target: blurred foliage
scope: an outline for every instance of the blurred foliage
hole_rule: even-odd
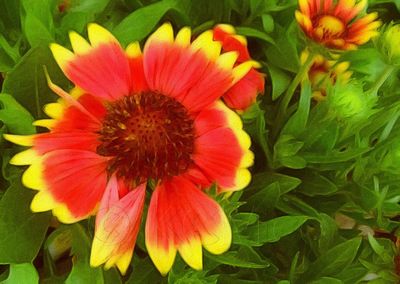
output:
[[[358,110],[353,94],[349,102],[333,97],[339,90],[334,87],[328,93],[328,99],[319,103],[312,101],[310,84],[305,80],[296,91],[287,119],[281,122],[276,120],[279,101],[301,66],[299,57],[305,43],[294,19],[297,0],[68,0],[0,0],[0,66],[2,89],[0,96],[0,133],[30,134],[36,131],[32,124],[33,118],[42,118],[42,106],[56,98],[47,88],[43,71],[44,64],[54,81],[65,88],[70,86],[52,58],[47,45],[54,41],[68,46],[68,31],[73,30],[83,34],[87,23],[97,22],[109,28],[124,46],[135,40],[143,41],[161,22],[170,21],[176,28],[191,26],[195,35],[221,22],[236,25],[238,33],[247,36],[252,57],[262,63],[262,70],[266,75],[266,93],[242,115],[246,129],[252,138],[256,161],[252,169],[253,180],[249,187],[220,202],[229,216],[233,232],[233,245],[227,253],[217,256],[204,254],[204,271],[193,271],[178,258],[170,274],[163,278],[154,267],[145,250],[142,229],[129,273],[123,277],[114,269],[108,271],[90,268],[88,264],[93,227],[91,220],[72,225],[59,225],[48,213],[32,214],[28,208],[34,192],[24,188],[20,182],[21,169],[8,165],[8,159],[20,149],[0,139],[2,174],[0,181],[0,280],[7,284],[18,283],[49,283],[312,283],[398,283],[400,272],[400,205],[400,82],[398,69],[392,70],[374,100],[366,102],[367,97],[358,98],[367,109]],[[388,68],[372,42],[357,50],[342,54],[341,60],[348,61],[361,96],[366,95]],[[369,11],[377,11],[384,22],[400,20],[400,0],[369,0]]]

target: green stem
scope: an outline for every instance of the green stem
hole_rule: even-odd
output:
[[[380,76],[379,77],[375,82],[368,92],[372,94],[377,94],[377,93],[380,88],[392,73],[394,71],[395,67],[393,66],[387,65]]]
[[[276,125],[277,127],[275,132],[279,131],[283,123],[287,113],[289,104],[294,94],[296,89],[301,82],[307,74],[314,61],[315,54],[311,53],[309,53],[308,57],[304,63],[300,68],[298,72],[288,87],[283,97],[279,106],[276,122],[278,123]]]

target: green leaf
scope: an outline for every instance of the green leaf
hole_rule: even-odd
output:
[[[285,73],[285,72],[271,64],[268,64],[268,68],[269,74],[271,78],[272,84],[272,99],[275,100],[281,96],[288,87],[291,81],[291,77]]]
[[[321,213],[319,216],[318,220],[320,224],[320,234],[318,242],[319,244],[319,250],[321,251],[325,251],[331,247],[337,240],[337,229],[338,229],[335,221],[329,216],[327,214]]]
[[[298,105],[297,110],[290,118],[282,130],[282,134],[286,134],[291,135],[295,137],[299,136],[306,128],[308,118],[310,110],[311,98],[312,93],[310,81],[303,81],[301,88],[300,100]]]
[[[42,43],[49,43],[53,41],[54,41],[53,35],[50,32],[37,17],[33,16],[35,15],[28,14],[25,19],[24,24],[24,28],[25,34],[29,43],[32,47],[34,47]]]
[[[371,247],[378,256],[386,263],[391,263],[393,258],[387,251],[383,245],[380,245],[378,241],[370,234],[368,234],[368,240],[370,244]]]
[[[48,227],[51,215],[48,213],[33,213],[30,209],[30,203],[34,194],[32,190],[24,188],[17,178],[8,189],[0,201],[0,263],[15,263],[32,262],[36,256],[40,248],[44,238]]]
[[[74,2],[77,3],[71,7],[68,12],[73,12],[71,13],[80,12],[91,14],[94,14],[102,12],[106,7],[109,4],[110,0],[87,0],[83,1],[78,1]]]
[[[104,283],[103,275],[101,267],[94,268],[90,267],[89,262],[90,255],[91,241],[88,236],[83,227],[79,224],[75,224],[70,226],[72,234],[72,248],[71,253],[75,256],[76,260],[70,273],[65,283],[68,284],[80,283],[83,284],[88,283],[86,284],[96,283],[100,284]]]
[[[3,87],[2,92],[10,94],[25,108],[36,118],[44,117],[42,109],[45,104],[56,100],[56,97],[48,87],[44,73],[43,66],[46,66],[47,69],[53,82],[65,88],[68,86],[68,82],[54,60],[48,47],[46,46],[37,46],[24,55],[22,59],[7,76],[3,83]]]
[[[155,283],[159,283],[162,281],[162,277],[158,271],[149,257],[143,258],[137,257],[139,256],[134,256],[133,259],[132,266],[133,270],[131,276],[127,281],[126,283],[129,284],[140,284]]]
[[[297,72],[300,65],[299,58],[297,52],[297,24],[294,23],[285,28],[276,24],[274,34],[276,34],[275,45],[271,45],[265,50],[265,54],[270,64],[271,63],[277,67],[294,73]]]
[[[323,254],[314,262],[310,264],[309,268],[304,275],[300,278],[299,283],[307,283],[320,277],[330,276],[334,276],[342,271],[352,263],[357,253],[361,243],[361,238],[355,238],[346,241],[334,247]]]
[[[343,284],[344,282],[339,279],[328,277],[322,277],[319,279],[311,282],[310,284]]]
[[[254,210],[257,212],[267,212],[272,210],[275,206],[281,196],[294,189],[302,182],[297,178],[281,174],[273,173],[261,173],[253,176],[252,182],[249,187],[246,191],[246,193],[254,193],[251,197],[247,199],[247,203],[246,208],[253,211]]]
[[[229,251],[221,255],[212,255],[206,252],[205,256],[217,262],[228,265],[236,267],[247,268],[265,268],[269,266],[269,262],[261,259],[260,257],[252,248],[244,246],[240,247],[239,251]]]
[[[53,6],[51,5],[54,1],[42,0],[21,0],[21,2],[26,14],[22,19],[23,26],[23,30],[27,39],[29,43],[32,47],[36,46],[42,43],[47,44],[54,40],[54,30],[52,13]]]
[[[263,40],[264,41],[271,44],[275,44],[275,42],[273,38],[267,34],[259,30],[248,27],[237,27],[236,29],[238,34]]]
[[[325,195],[330,195],[338,191],[338,187],[331,181],[317,172],[309,170],[307,170],[297,177],[302,180],[302,184],[300,186],[298,190],[303,194],[308,196]]]
[[[275,242],[279,240],[283,237],[289,235],[295,231],[308,220],[310,219],[310,217],[304,216],[283,216],[265,222],[261,222],[256,225],[249,227],[248,231],[251,239],[256,240],[260,243],[266,243]]]
[[[33,118],[13,97],[7,94],[0,94],[0,121],[6,125],[10,133],[17,134],[31,134],[35,133],[35,128],[32,124]]]
[[[10,273],[8,278],[3,282],[1,283],[6,284],[22,284],[20,283],[29,284],[34,284],[39,283],[39,276],[33,264],[29,263],[24,263],[20,264],[11,264],[10,267]]]
[[[174,2],[170,1],[161,1],[151,5],[141,8],[135,11],[125,18],[122,22],[117,25],[113,31],[114,35],[118,38],[123,45],[126,45],[132,42],[141,40],[149,34],[157,24],[160,20],[167,12],[175,7]]]
[[[272,32],[274,29],[274,21],[273,17],[269,14],[263,14],[262,17],[262,22],[264,31],[268,33]]]

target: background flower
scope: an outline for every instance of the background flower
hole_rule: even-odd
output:
[[[380,21],[375,21],[378,15],[373,13],[361,17],[362,11],[366,8],[367,0],[362,0],[357,2],[354,0],[338,0],[336,4],[331,0],[299,0],[299,6],[300,10],[295,12],[296,18],[300,26],[306,35],[314,41],[332,49],[347,50],[354,49],[365,43],[378,34],[376,30],[380,25]]]

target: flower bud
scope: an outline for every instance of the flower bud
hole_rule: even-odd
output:
[[[376,100],[376,96],[364,92],[362,86],[352,82],[345,84],[338,84],[328,89],[327,101],[329,105],[330,112],[337,118],[341,120],[345,120],[358,121],[363,120],[367,118],[373,114],[373,108],[375,104]]]
[[[391,23],[382,28],[380,36],[376,39],[375,43],[378,49],[382,55],[387,64],[396,66],[400,66],[400,24],[395,24]]]

